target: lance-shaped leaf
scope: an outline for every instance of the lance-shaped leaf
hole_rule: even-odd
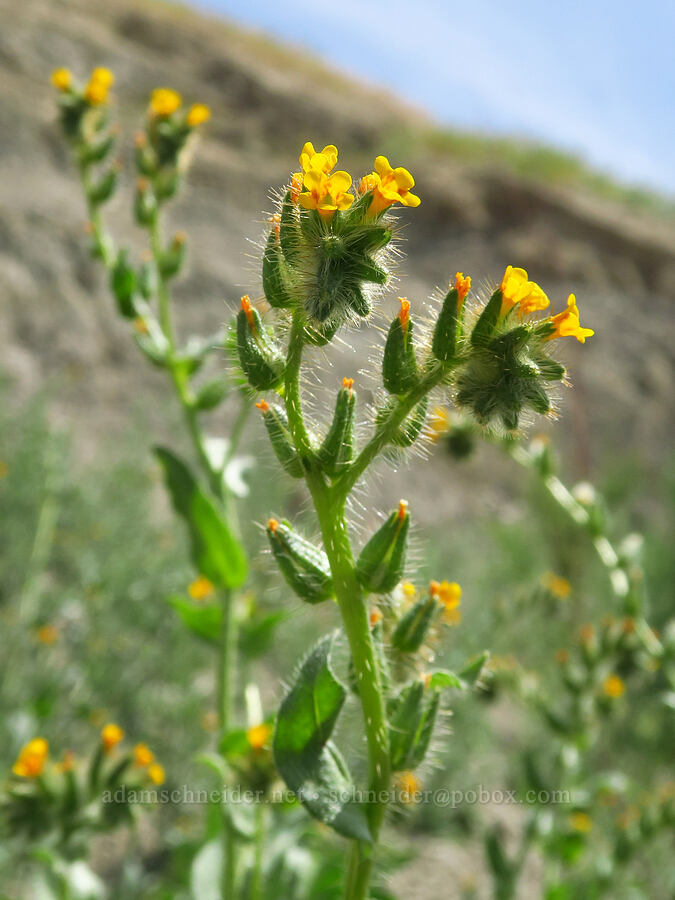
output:
[[[157,446],[154,451],[164,470],[166,484],[175,510],[186,521],[191,543],[191,557],[197,571],[222,588],[233,589],[242,585],[247,576],[247,562],[244,550],[227,523],[208,496],[204,493],[184,462],[167,449]]]
[[[221,635],[222,623],[222,610],[219,604],[214,603],[198,604],[181,595],[173,595],[166,598],[168,603],[173,606],[184,625],[197,636],[213,644],[217,644]]]
[[[282,703],[278,714],[274,740],[274,754],[277,767],[287,785],[298,797],[311,815],[344,836],[360,840],[371,841],[364,805],[355,799],[355,787],[345,762],[337,748],[330,739],[346,696],[346,689],[336,678],[330,667],[330,656],[336,632],[321,640],[303,661],[292,687]]]

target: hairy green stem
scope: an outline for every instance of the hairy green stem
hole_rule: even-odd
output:
[[[341,495],[329,487],[317,466],[303,418],[299,378],[304,342],[304,321],[301,313],[295,312],[289,340],[285,373],[285,398],[289,429],[297,450],[304,462],[306,481],[313,500],[333,578],[336,596],[350,649],[361,702],[368,748],[371,802],[367,811],[373,844],[356,841],[352,849],[345,897],[349,900],[366,900],[373,862],[373,854],[387,805],[391,774],[385,701],[380,672],[370,631],[366,598],[357,578],[345,514],[345,501],[348,491]]]

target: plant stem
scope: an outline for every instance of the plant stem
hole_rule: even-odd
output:
[[[347,492],[342,496],[328,486],[323,475],[317,467],[303,418],[299,379],[304,341],[304,321],[300,312],[295,312],[289,340],[285,373],[285,398],[289,429],[297,450],[305,465],[307,484],[311,494],[321,529],[323,542],[332,573],[336,595],[350,649],[362,707],[369,756],[370,788],[374,798],[368,807],[368,818],[373,844],[357,841],[352,848],[345,895],[348,900],[364,900],[367,896],[373,861],[373,854],[387,805],[391,774],[385,702],[379,667],[372,640],[365,595],[357,579],[345,515],[345,500]]]
[[[250,892],[250,900],[260,900],[261,896],[262,880],[263,858],[265,845],[267,821],[267,804],[264,802],[258,802],[255,809],[256,819],[256,833],[255,840],[253,869]]]

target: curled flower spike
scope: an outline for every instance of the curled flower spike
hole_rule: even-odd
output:
[[[157,88],[152,91],[149,106],[149,111],[152,116],[161,118],[165,118],[171,115],[181,106],[182,98],[178,92],[172,89],[166,88]]]
[[[354,196],[348,192],[352,184],[352,177],[346,171],[339,171],[328,177],[321,170],[312,168],[304,175],[303,183],[306,190],[299,194],[298,201],[303,208],[311,210],[316,209],[324,216],[329,217],[337,210],[344,210],[349,208],[354,200]]]
[[[259,751],[263,749],[268,742],[273,730],[270,725],[265,723],[261,723],[248,729],[246,733],[246,737],[250,747],[255,751]]]
[[[186,124],[191,128],[195,128],[211,119],[211,110],[208,105],[201,103],[196,103],[191,106],[186,117]]]
[[[105,753],[109,753],[124,739],[125,733],[119,726],[113,723],[108,723],[102,730],[101,735],[104,751]]]
[[[517,305],[519,315],[523,316],[548,307],[550,302],[542,288],[536,283],[529,280],[527,271],[521,268],[513,267],[509,265],[506,269],[500,287],[502,299],[501,315],[504,315]]]
[[[585,343],[586,338],[594,335],[594,330],[582,327],[580,323],[579,311],[576,302],[575,294],[570,294],[567,301],[567,309],[551,318],[550,321],[554,326],[554,330],[552,334],[548,336],[548,340],[556,338],[570,336],[574,337],[581,343]]]
[[[371,215],[376,215],[398,201],[404,206],[415,207],[420,205],[421,199],[410,192],[416,182],[408,170],[402,167],[392,168],[387,158],[383,156],[378,156],[375,161],[374,166],[375,171],[364,177],[361,188],[373,191],[373,197],[369,209]]]
[[[42,774],[49,750],[49,746],[47,740],[43,738],[35,738],[22,748],[17,759],[12,768],[12,772],[16,775],[22,777],[30,777],[35,778]]]
[[[56,69],[51,73],[50,80],[52,85],[58,90],[62,92],[66,92],[71,88],[72,82],[72,74],[69,69],[62,67]]]

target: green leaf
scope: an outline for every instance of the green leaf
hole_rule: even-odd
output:
[[[220,636],[222,619],[222,611],[219,605],[213,603],[203,604],[196,604],[187,598],[180,595],[174,595],[166,598],[167,602],[175,609],[184,625],[197,636],[211,643],[217,644]]]
[[[277,768],[289,788],[295,793],[312,816],[331,827],[344,836],[365,841],[372,841],[363,804],[358,803],[354,797],[355,787],[345,762],[330,738],[346,697],[346,689],[335,677],[330,667],[330,656],[336,631],[321,640],[303,661],[293,685],[280,707],[274,739],[274,752]]]
[[[428,683],[428,687],[435,690],[441,690],[452,687],[462,689],[466,688],[466,684],[461,678],[451,671],[445,670],[438,670],[432,673]]]
[[[226,521],[209,498],[202,490],[183,461],[166,448],[156,447],[155,453],[164,469],[165,479],[175,511],[186,521],[190,537],[192,560],[198,572],[222,588],[234,589],[242,585],[247,578],[247,563],[244,549],[235,537]]]
[[[469,660],[459,674],[460,679],[467,682],[471,685],[475,685],[481,675],[490,655],[488,651],[487,650]]]

